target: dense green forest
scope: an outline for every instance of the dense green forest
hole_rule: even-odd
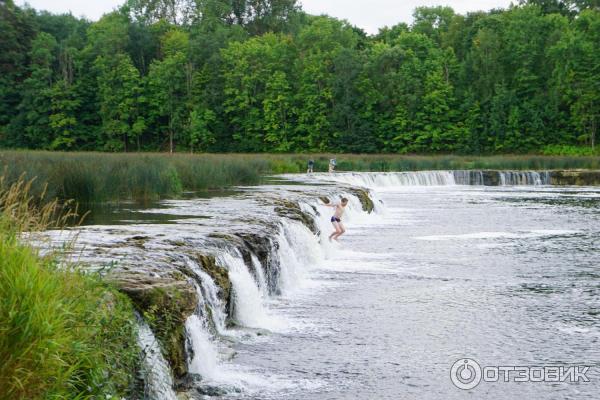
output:
[[[503,10],[458,15],[449,7],[421,7],[414,10],[414,23],[382,28],[377,35],[369,35],[345,21],[326,16],[304,14],[296,0],[128,0],[123,6],[96,22],[17,6],[10,0],[0,0],[0,147],[63,150],[238,152],[316,152],[460,153],[469,154],[547,152],[593,148],[600,121],[600,0],[530,0]]]

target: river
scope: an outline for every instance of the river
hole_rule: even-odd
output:
[[[206,317],[194,317],[185,324],[194,356],[190,361],[190,371],[201,375],[198,394],[209,393],[218,398],[267,399],[502,399],[515,398],[550,399],[595,398],[600,391],[600,222],[600,189],[592,187],[553,187],[534,176],[513,186],[466,186],[438,174],[419,176],[408,181],[374,174],[342,174],[334,176],[290,177],[303,190],[349,184],[369,187],[375,202],[375,212],[367,215],[353,197],[344,219],[348,232],[336,243],[328,243],[330,209],[312,202],[319,214],[315,218],[322,234],[317,238],[300,224],[283,222],[277,249],[280,265],[277,294],[269,290],[269,273],[251,275],[236,251],[224,251],[216,258],[227,267],[233,284],[236,326],[226,325],[224,316],[211,316],[217,331],[211,331]],[[449,378],[453,363],[467,357],[484,367],[519,366],[588,366],[587,382],[525,382],[483,381],[472,390],[458,389]],[[194,228],[194,210],[201,209],[204,219],[208,211],[191,200],[171,202],[153,212],[187,217],[169,225],[137,226],[140,231],[204,233],[205,228]],[[202,200],[228,210],[244,213],[249,194],[239,199]],[[259,190],[272,193],[294,190],[295,185],[269,185]],[[99,231],[111,232],[106,226],[92,227],[84,239],[96,240]],[[208,299],[211,288],[198,286],[198,292]]]

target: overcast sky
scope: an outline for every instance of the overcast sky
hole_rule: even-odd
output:
[[[376,33],[379,27],[395,25],[400,22],[410,23],[412,19],[412,13],[415,7],[426,5],[446,5],[450,6],[460,13],[464,13],[468,11],[487,10],[500,7],[505,8],[510,4],[512,0],[372,0],[300,0],[305,11],[312,14],[327,14],[341,19],[345,19],[371,33]],[[75,16],[84,16],[92,20],[96,20],[104,13],[109,12],[118,6],[124,3],[124,0],[93,0],[89,1],[73,0],[28,0],[29,4],[36,9],[59,13],[71,11]],[[26,1],[18,0],[17,3],[22,5]]]

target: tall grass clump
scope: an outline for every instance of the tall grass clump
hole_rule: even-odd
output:
[[[31,184],[21,179],[10,185],[0,178],[0,400],[32,399],[119,399],[129,396],[135,389],[135,373],[138,364],[139,350],[136,343],[136,326],[133,309],[128,299],[93,276],[84,275],[71,266],[59,263],[60,254],[41,255],[29,241],[33,234],[51,226],[63,224],[71,215],[64,213],[58,219],[59,207],[57,201],[44,204],[44,200],[30,196]]]

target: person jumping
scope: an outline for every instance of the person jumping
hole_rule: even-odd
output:
[[[324,204],[329,207],[335,208],[334,214],[331,218],[331,223],[333,224],[335,231],[329,236],[329,240],[335,240],[337,241],[339,237],[345,233],[345,228],[341,220],[343,214],[348,203],[348,198],[342,198],[341,203],[331,204]]]

